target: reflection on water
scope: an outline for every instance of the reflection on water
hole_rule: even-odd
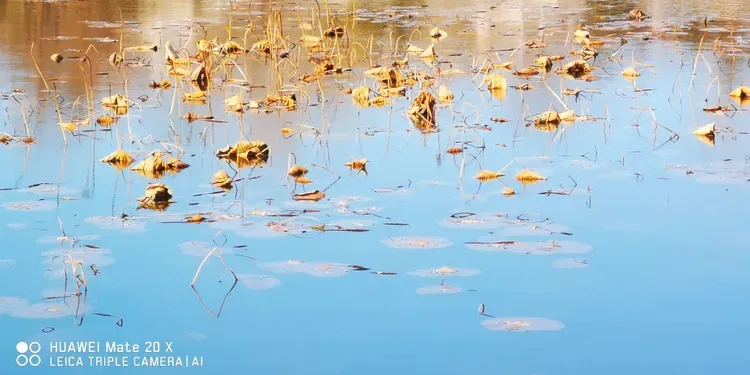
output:
[[[741,373],[745,368],[742,340],[747,336],[748,245],[741,224],[747,215],[746,97],[730,99],[729,93],[748,83],[748,10],[740,1],[502,1],[397,0],[306,2],[192,0],[35,2],[12,0],[0,2],[0,142],[0,236],[0,324],[4,343],[23,341],[174,341],[175,354],[205,357],[201,373],[244,370],[254,373],[439,373],[586,374]],[[262,40],[270,14],[276,10],[287,46],[276,59],[254,51],[233,57],[236,65],[213,67],[212,82],[185,83],[170,75],[165,59],[166,41],[196,65],[199,39],[226,41],[229,31],[242,50]],[[412,127],[406,112],[423,85],[436,96],[444,85],[455,98],[434,104],[435,130],[425,134]],[[341,40],[325,39],[335,73],[315,77],[322,51],[313,52],[299,40],[335,25],[345,29]],[[585,47],[572,34],[583,23],[598,54],[587,62],[594,69],[579,77],[555,73]],[[171,193],[159,210],[138,209],[138,197],[167,191]],[[563,59],[531,74],[512,74],[529,67],[543,55]],[[483,82],[490,71],[503,76],[510,89],[488,90]],[[157,46],[127,53],[120,69],[108,61],[122,47]],[[241,141],[259,141],[251,159],[237,159],[251,148],[224,149]],[[12,354],[0,350],[0,373],[15,373]],[[384,80],[364,73],[377,66],[392,67],[401,66]],[[98,161],[120,149],[135,160],[105,164]],[[347,93],[364,85],[372,90],[360,107]],[[405,54],[408,46],[425,50],[434,42],[434,59]],[[710,122],[717,125],[707,141],[690,134]],[[652,17],[640,22],[628,21],[627,12],[638,7]],[[513,177],[528,169],[544,177],[533,184]],[[130,101],[102,108],[101,99],[126,94]],[[246,105],[243,113],[225,110],[237,93]],[[412,81],[405,90],[381,91],[382,83]],[[475,306],[486,303],[494,316],[477,316]],[[433,26],[448,33],[438,41],[429,38]],[[88,374],[101,371],[87,367],[57,371]],[[490,180],[472,178],[482,170],[498,174]],[[635,67],[641,75],[624,79],[620,72]],[[206,99],[183,101],[183,94],[197,92]],[[366,158],[366,174],[350,163]],[[487,331],[547,332],[502,335]],[[107,372],[130,373],[133,368],[109,368]],[[304,167],[306,173],[289,173],[292,165]],[[115,121],[95,121],[107,112]],[[190,167],[163,164],[177,159]]]

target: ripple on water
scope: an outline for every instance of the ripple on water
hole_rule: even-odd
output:
[[[193,256],[204,257],[217,246],[212,242],[202,241],[187,241],[178,245],[180,250],[183,254]],[[230,254],[235,253],[230,249],[223,249],[222,247],[221,252],[222,255]]]
[[[453,245],[453,243],[441,237],[393,237],[381,241],[388,246],[393,248],[406,249],[433,249],[449,247]]]
[[[55,244],[59,243],[61,246],[66,243],[71,244],[78,242],[85,241],[94,241],[102,237],[98,235],[84,235],[82,236],[69,237],[67,236],[44,236],[37,239],[37,243],[44,244]]]
[[[290,261],[267,262],[258,264],[259,267],[278,273],[302,273],[316,277],[341,277],[348,274],[348,266],[341,263],[307,262],[296,260],[288,260]]]
[[[500,318],[493,318],[484,320],[480,324],[485,328],[492,331],[505,331],[516,332],[539,331],[558,331],[564,329],[564,324],[558,321],[546,318],[526,317],[502,317]]]
[[[500,215],[493,213],[455,213],[448,218],[440,221],[438,224],[443,227],[459,229],[490,229],[504,226],[513,225],[505,215]]]
[[[119,217],[107,216],[100,216],[98,217],[93,217],[85,219],[86,222],[95,225],[103,230],[116,230],[131,233],[141,233],[146,231],[146,221],[141,217],[136,218],[131,216],[125,219]]]
[[[558,241],[554,240],[546,241],[542,241],[524,242],[512,240],[503,240],[496,237],[484,237],[476,241],[467,243],[466,247],[470,249],[480,251],[505,252],[532,255],[574,254],[580,254],[589,252],[593,249],[590,245],[583,243],[572,241]]]
[[[47,251],[40,254],[44,259],[42,263],[49,265],[47,272],[48,277],[56,278],[65,276],[66,267],[70,267],[67,261],[64,265],[63,260],[66,255],[70,255],[74,260],[83,263],[86,268],[93,264],[98,268],[108,266],[114,263],[114,258],[110,257],[111,251],[106,249],[74,248],[64,248]]]
[[[427,277],[438,277],[457,276],[466,277],[475,276],[481,273],[481,271],[477,269],[465,268],[452,268],[445,266],[435,269],[425,269],[409,272],[407,273],[412,276]]]
[[[553,263],[553,267],[558,268],[584,268],[588,267],[588,261],[584,259],[570,258],[561,259],[557,260]]]
[[[280,285],[281,281],[277,278],[265,275],[255,274],[238,274],[237,277],[242,281],[243,285],[249,289],[254,290],[261,290],[274,288]]]
[[[418,288],[416,291],[417,294],[425,295],[446,294],[454,294],[459,293],[463,290],[460,286],[444,285],[437,285],[433,286],[426,286]]]
[[[45,319],[58,318],[75,315],[75,303],[72,308],[61,302],[57,303],[42,302],[38,303],[32,303],[28,300],[15,297],[0,297],[0,315],[7,315],[15,318],[34,319]]]
[[[35,201],[24,201],[2,203],[2,207],[6,210],[11,211],[47,211],[54,210],[57,206],[56,201],[44,200],[39,200]]]
[[[15,260],[11,259],[0,259],[0,269],[4,268],[8,268],[15,264]]]

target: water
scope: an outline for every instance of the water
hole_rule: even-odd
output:
[[[293,66],[283,64],[284,84],[301,85],[299,110],[270,112],[248,110],[243,116],[223,112],[223,100],[243,90],[233,85],[224,92],[223,69],[216,77],[209,106],[182,104],[179,95],[193,90],[165,73],[163,44],[187,45],[192,54],[205,26],[208,38],[227,39],[224,25],[232,18],[232,35],[241,40],[250,21],[248,46],[260,40],[267,17],[281,3],[238,3],[238,9],[217,1],[135,2],[122,5],[125,46],[159,45],[159,52],[136,52],[147,66],[110,67],[106,59],[120,43],[102,43],[84,38],[120,39],[120,18],[116,2],[7,2],[0,4],[1,93],[24,90],[27,96],[3,100],[3,126],[0,131],[24,138],[23,105],[35,143],[0,145],[1,230],[5,244],[0,252],[0,373],[173,373],[179,369],[88,366],[88,354],[50,353],[50,342],[171,342],[173,353],[161,354],[204,358],[193,373],[241,371],[252,373],[739,374],[750,366],[743,352],[750,329],[745,317],[749,262],[743,224],[749,171],[744,126],[748,115],[727,93],[746,83],[748,61],[740,52],[732,62],[730,35],[736,48],[747,51],[747,12],[740,2],[331,2],[331,13],[357,46],[353,65],[343,58],[344,73],[302,85],[296,78],[314,70],[299,42],[289,60],[300,67],[292,78]],[[452,67],[471,73],[440,76],[456,97],[451,106],[439,106],[437,120],[441,132],[423,136],[403,115],[419,89],[408,89],[392,106],[360,108],[341,90],[374,83],[362,73],[371,64],[391,63],[389,46],[398,41],[401,58],[405,40],[426,49],[433,25],[449,33],[436,47],[443,74]],[[529,83],[531,92],[510,88],[502,101],[480,88],[472,70],[486,61],[510,61],[511,50],[544,34],[545,53],[573,59],[566,41],[580,21],[602,42],[591,82],[562,79],[550,72],[547,89],[540,76],[520,80],[507,71],[503,73],[511,87]],[[120,117],[114,132],[93,125],[104,111],[98,102],[107,95],[126,92],[141,107],[131,107],[129,121],[133,141],[122,147],[139,161],[154,149],[172,154],[191,166],[157,181],[169,185],[175,201],[163,212],[135,209],[151,179],[98,162],[129,135],[127,116]],[[271,147],[270,163],[258,168],[243,168],[229,194],[195,195],[219,190],[209,185],[215,172],[232,170],[215,152],[243,138],[264,141]],[[50,90],[57,90],[66,123],[77,97],[86,106],[86,80],[93,79],[92,131],[67,135],[67,147],[58,128],[53,95],[45,89],[28,55],[31,43]],[[268,66],[273,63],[255,52],[236,58],[252,90],[244,99],[261,101],[275,85]],[[579,115],[596,117],[543,131],[523,119],[550,109],[565,110],[550,90],[582,88],[584,95],[560,98]],[[286,177],[288,156],[309,167],[307,190],[324,189],[327,197],[318,202],[295,202]],[[317,5],[284,3],[283,33],[297,44],[300,20],[318,24]],[[84,299],[76,291],[69,263],[66,291],[62,258],[67,254],[82,262],[89,291]],[[17,370],[18,341],[41,343],[41,366]],[[239,277],[235,280],[216,256],[203,265],[195,290],[189,286],[204,256],[219,245],[225,264]],[[549,179],[532,185],[522,185],[512,177],[524,168],[532,169]],[[82,356],[86,366],[49,369],[51,357]],[[716,121],[715,146],[689,134],[700,126]],[[514,54],[514,68],[522,69],[534,61],[536,50],[524,48]],[[324,129],[322,138],[309,132],[284,139],[281,127],[300,129],[299,124]],[[459,179],[463,156],[443,152],[462,140],[469,142],[463,178]],[[634,56],[641,74],[634,85],[619,74]],[[508,176],[481,184],[472,178],[481,169],[505,172]],[[627,12],[638,6],[655,17],[638,23],[627,21]],[[83,56],[89,44],[92,69],[84,74],[73,56]],[[356,159],[367,158],[367,175],[343,165]],[[436,70],[411,56],[408,69],[435,73]],[[691,90],[691,77],[700,37],[707,31]],[[148,89],[148,82],[170,79],[174,87],[165,90]],[[188,110],[223,122],[186,121]],[[716,114],[702,111],[707,106],[731,106],[737,111]],[[198,212],[212,222],[177,223]],[[628,40],[616,57],[625,61],[606,61],[621,45],[618,36]],[[54,52],[66,57],[59,65],[48,59]],[[514,188],[515,196],[503,197],[501,189]],[[476,313],[483,302],[489,317]]]

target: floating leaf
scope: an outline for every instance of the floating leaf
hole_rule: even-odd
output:
[[[504,196],[510,196],[515,195],[515,190],[509,187],[505,187],[501,192]]]
[[[59,54],[56,53],[52,55],[51,54],[50,58],[52,61],[59,64],[63,59],[63,56]]]
[[[225,100],[225,110],[229,112],[242,112],[244,107],[243,99],[240,94],[237,94]]]

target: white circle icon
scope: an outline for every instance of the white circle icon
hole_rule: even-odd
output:
[[[32,367],[36,367],[40,365],[41,360],[40,356],[35,354],[36,355],[31,355],[29,359],[29,363]]]
[[[22,354],[21,354],[17,356],[16,362],[18,366],[23,367],[27,365],[29,361],[29,359],[26,355]]]
[[[18,342],[16,346],[17,352],[22,354],[27,352],[29,348],[28,344],[26,342],[20,341],[22,342]]]
[[[39,343],[37,342],[31,342],[28,346],[28,348],[30,352],[35,354],[40,352],[41,351],[41,347]]]

